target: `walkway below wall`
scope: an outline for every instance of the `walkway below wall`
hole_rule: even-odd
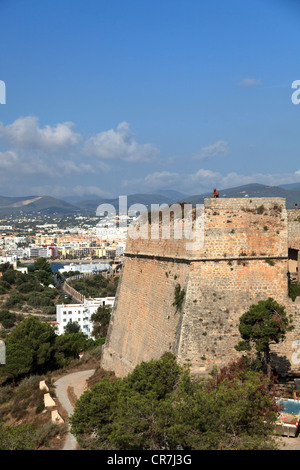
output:
[[[83,392],[87,389],[86,381],[95,373],[95,369],[91,370],[86,370],[73,373],[64,376],[58,379],[54,384],[56,388],[56,396],[59,401],[61,405],[65,410],[69,417],[74,413],[74,401],[80,397]],[[68,433],[64,445],[63,450],[76,450],[77,445],[77,441],[75,437],[70,432],[70,427],[68,423]],[[74,398],[72,401],[72,397]]]

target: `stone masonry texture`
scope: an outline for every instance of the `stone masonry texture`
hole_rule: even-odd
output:
[[[293,315],[295,328],[284,341],[273,348],[272,360],[281,373],[300,372],[300,305],[297,300],[293,302],[288,296],[288,249],[300,250],[300,221],[296,210],[287,211],[284,198],[255,198],[231,199],[205,199],[204,210],[204,244],[196,240],[191,251],[185,238],[175,239],[172,230],[170,239],[140,239],[128,237],[125,258],[107,338],[102,354],[101,365],[105,370],[112,370],[120,377],[127,375],[140,362],[158,358],[167,351],[173,352],[181,364],[189,363],[193,373],[207,374],[213,366],[224,366],[241,355],[233,347],[240,339],[238,328],[239,318],[252,305],[269,297],[284,305],[288,314]],[[183,304],[179,308],[174,303],[177,285],[185,292]]]

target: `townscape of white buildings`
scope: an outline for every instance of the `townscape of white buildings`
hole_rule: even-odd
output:
[[[100,223],[93,227],[68,227],[65,229],[58,228],[55,224],[36,225],[36,232],[31,234],[33,228],[23,229],[22,232],[27,231],[26,235],[19,236],[18,230],[14,230],[12,226],[4,225],[0,226],[0,255],[5,256],[15,256],[19,259],[32,259],[42,257],[56,259],[106,259],[121,258],[124,254],[127,232],[127,227],[114,228],[113,226],[104,225]]]
[[[95,219],[81,216],[76,216],[71,225],[55,223],[55,220],[45,218],[44,224],[29,218],[6,222],[0,220],[0,264],[9,262],[15,269],[28,274],[28,267],[18,267],[18,261],[34,260],[40,258],[46,258],[50,260],[60,260],[64,266],[59,272],[73,272],[78,271],[82,274],[108,271],[112,269],[111,264],[116,266],[122,262],[125,250],[128,225],[133,221],[135,217],[121,216],[122,220],[117,215],[109,220],[105,218],[99,221],[99,216]],[[56,321],[51,323],[57,328],[57,334],[63,334],[69,322],[78,323],[81,332],[85,333],[88,337],[92,337],[93,325],[91,321],[92,314],[96,312],[99,306],[104,305],[114,306],[114,297],[107,298],[85,299],[82,304],[62,304],[56,306]],[[70,260],[65,264],[63,260]]]
[[[101,298],[85,299],[83,303],[71,304],[61,304],[56,306],[56,321],[51,323],[56,329],[57,334],[60,335],[64,333],[67,325],[69,322],[78,324],[81,332],[85,334],[90,338],[92,337],[93,324],[91,320],[92,314],[96,312],[99,307],[106,305],[113,307],[115,299],[114,297],[105,297]],[[0,264],[8,263],[12,265],[14,269],[20,271],[25,274],[28,274],[28,267],[17,267],[17,256],[0,256]],[[74,271],[78,271],[80,266],[82,267],[86,267],[86,272],[91,272],[86,265],[79,265],[73,264],[72,267]],[[100,265],[104,268],[110,269],[111,265]],[[96,265],[90,265],[94,267]]]

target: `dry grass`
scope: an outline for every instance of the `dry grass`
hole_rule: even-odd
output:
[[[67,391],[68,398],[72,406],[75,407],[76,403],[76,402],[78,398],[75,393],[74,391],[74,387],[70,386],[68,386]]]
[[[87,387],[90,389],[98,382],[103,378],[109,376],[111,381],[116,379],[114,372],[105,370],[100,367],[98,367],[95,371],[93,375],[87,380]]]
[[[11,426],[17,426],[25,424],[30,425],[34,428],[36,433],[35,442],[37,450],[48,450],[61,449],[63,444],[63,439],[67,429],[65,425],[54,425],[51,420],[51,411],[44,407],[44,392],[39,389],[39,382],[44,378],[39,376],[31,376],[24,379],[17,385],[10,385],[0,386],[0,419],[4,425]]]

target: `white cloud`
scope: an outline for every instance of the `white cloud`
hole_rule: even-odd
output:
[[[284,184],[294,183],[299,182],[300,171],[297,171],[293,173],[279,174],[270,174],[256,173],[249,175],[238,174],[234,172],[229,173],[221,177],[220,184],[223,188],[227,188],[244,185],[246,184],[257,183],[263,184],[271,186],[278,186]]]
[[[3,169],[7,169],[17,164],[18,160],[18,156],[15,152],[11,151],[8,151],[4,152],[0,152],[0,168]]]
[[[179,177],[178,173],[172,172],[164,171],[162,172],[155,172],[146,176],[145,178],[145,182],[148,187],[154,187],[158,189],[163,185],[169,186],[173,185],[177,185]]]
[[[97,196],[105,198],[111,198],[113,197],[112,193],[103,190],[96,186],[88,186],[78,185],[72,189],[72,193],[78,196],[82,196],[89,195]]]
[[[87,139],[84,146],[84,153],[89,156],[97,157],[101,159],[113,160],[120,159],[128,162],[149,161],[158,155],[159,151],[158,148],[153,145],[148,143],[142,144],[137,143],[128,123],[127,122],[123,122],[118,125],[116,130],[112,129],[101,132]]]
[[[31,186],[31,190],[30,192],[34,195],[40,196],[47,195],[51,195],[52,197],[59,198],[63,198],[64,195],[66,195],[66,188],[65,186],[51,185],[33,185]]]
[[[58,152],[72,146],[77,145],[80,139],[80,135],[74,132],[74,123],[68,122],[60,123],[53,127],[47,125],[43,128],[39,128],[38,118],[33,116],[19,117],[11,124],[5,126],[1,121],[0,126],[0,139],[6,142],[13,148],[36,150],[42,151],[46,153]]]
[[[221,175],[219,174],[221,173],[214,172],[210,170],[203,169],[199,169],[195,174],[187,175],[188,178],[191,178],[191,183],[196,184],[200,183],[201,184],[208,181],[214,181],[219,179]]]
[[[151,144],[138,144],[127,122],[123,122],[118,125],[116,130],[112,129],[98,133],[86,139],[74,131],[74,123],[70,122],[59,123],[54,126],[47,125],[40,128],[38,118],[33,116],[20,117],[10,124],[5,125],[0,121],[0,142],[8,149],[0,154],[0,167],[7,169],[17,162],[15,158],[19,158],[18,165],[15,169],[16,174],[32,175],[36,174],[47,175],[51,177],[59,177],[89,173],[102,174],[112,169],[108,163],[117,160],[127,162],[145,162],[152,161],[159,153],[158,148]]]
[[[89,164],[82,163],[78,163],[78,164],[71,160],[62,160],[64,161],[59,161],[57,164],[59,168],[63,170],[63,175],[70,175],[76,173],[94,173],[94,171],[93,167]]]
[[[199,154],[194,154],[192,159],[196,159],[201,160],[214,157],[220,155],[227,155],[229,151],[228,144],[226,141],[220,140],[213,144],[202,148]]]
[[[239,82],[238,85],[242,87],[252,87],[257,86],[261,84],[261,81],[259,79],[253,78],[245,78]]]
[[[23,159],[15,169],[15,176],[16,174],[27,176],[34,175],[38,175],[50,177],[57,177],[59,174],[55,168],[49,165],[41,159],[37,157],[33,157],[28,159]]]
[[[134,192],[136,190],[131,188],[137,188],[137,190],[142,192],[149,191],[153,192],[158,189],[171,188],[177,187],[180,182],[181,175],[175,172],[161,171],[163,172],[156,172],[149,174],[143,178],[141,178],[130,180],[124,180],[122,184],[125,187],[131,187],[130,191]]]
[[[123,181],[123,186],[130,187],[132,191],[153,192],[158,189],[175,189],[190,194],[199,194],[212,191],[215,186],[219,189],[224,189],[254,183],[259,183],[272,186],[276,186],[284,184],[299,182],[300,170],[295,171],[294,173],[278,174],[269,174],[257,173],[249,175],[240,174],[235,172],[231,172],[225,175],[220,173],[205,169],[200,169],[193,173],[188,173],[184,174],[175,172],[170,173],[165,171],[152,173],[140,179],[127,180]]]

